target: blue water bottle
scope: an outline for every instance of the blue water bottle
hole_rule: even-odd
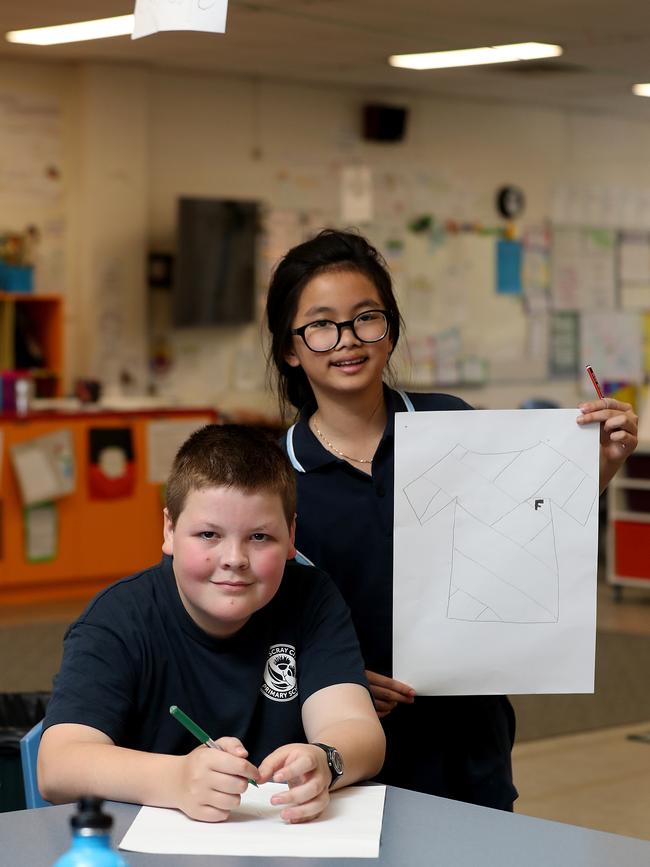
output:
[[[82,797],[77,804],[77,812],[71,817],[72,847],[55,862],[54,867],[129,867],[123,858],[111,848],[110,832],[113,822],[112,816],[102,812],[102,799],[95,797]]]

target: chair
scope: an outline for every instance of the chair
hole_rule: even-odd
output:
[[[46,801],[41,797],[37,784],[37,760],[42,730],[42,721],[40,721],[20,739],[20,751],[26,807],[30,809],[51,806],[50,802]]]

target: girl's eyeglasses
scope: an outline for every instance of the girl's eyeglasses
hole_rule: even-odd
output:
[[[349,320],[338,322],[326,319],[319,319],[297,328],[291,329],[291,334],[300,336],[308,348],[314,352],[326,352],[335,348],[340,341],[343,328],[349,327],[357,339],[364,343],[373,343],[382,340],[388,332],[389,325],[386,311],[377,309],[362,312],[354,318]]]

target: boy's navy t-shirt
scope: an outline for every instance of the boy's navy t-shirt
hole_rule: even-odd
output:
[[[357,640],[346,605],[335,586],[323,572],[289,562],[278,592],[266,606],[255,613],[239,632],[230,638],[213,638],[197,626],[183,606],[174,579],[171,557],[164,556],[160,564],[118,582],[99,593],[65,635],[63,660],[46,713],[44,728],[61,723],[85,724],[106,733],[117,746],[164,754],[187,754],[198,742],[169,713],[169,705],[177,705],[215,739],[225,735],[238,737],[249,751],[249,760],[256,764],[280,745],[306,741],[301,718],[301,705],[312,694],[325,687],[345,682],[367,685]]]

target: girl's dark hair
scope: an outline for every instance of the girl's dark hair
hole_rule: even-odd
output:
[[[381,254],[362,236],[355,232],[326,228],[308,241],[294,247],[280,260],[274,271],[268,291],[266,310],[267,323],[272,339],[268,357],[269,370],[273,365],[277,373],[277,387],[280,410],[284,418],[290,404],[299,409],[315,397],[302,367],[291,367],[284,358],[291,345],[291,330],[302,289],[311,279],[320,274],[333,271],[356,271],[366,276],[376,287],[388,316],[389,334],[394,349],[399,338],[401,319],[387,266]]]

